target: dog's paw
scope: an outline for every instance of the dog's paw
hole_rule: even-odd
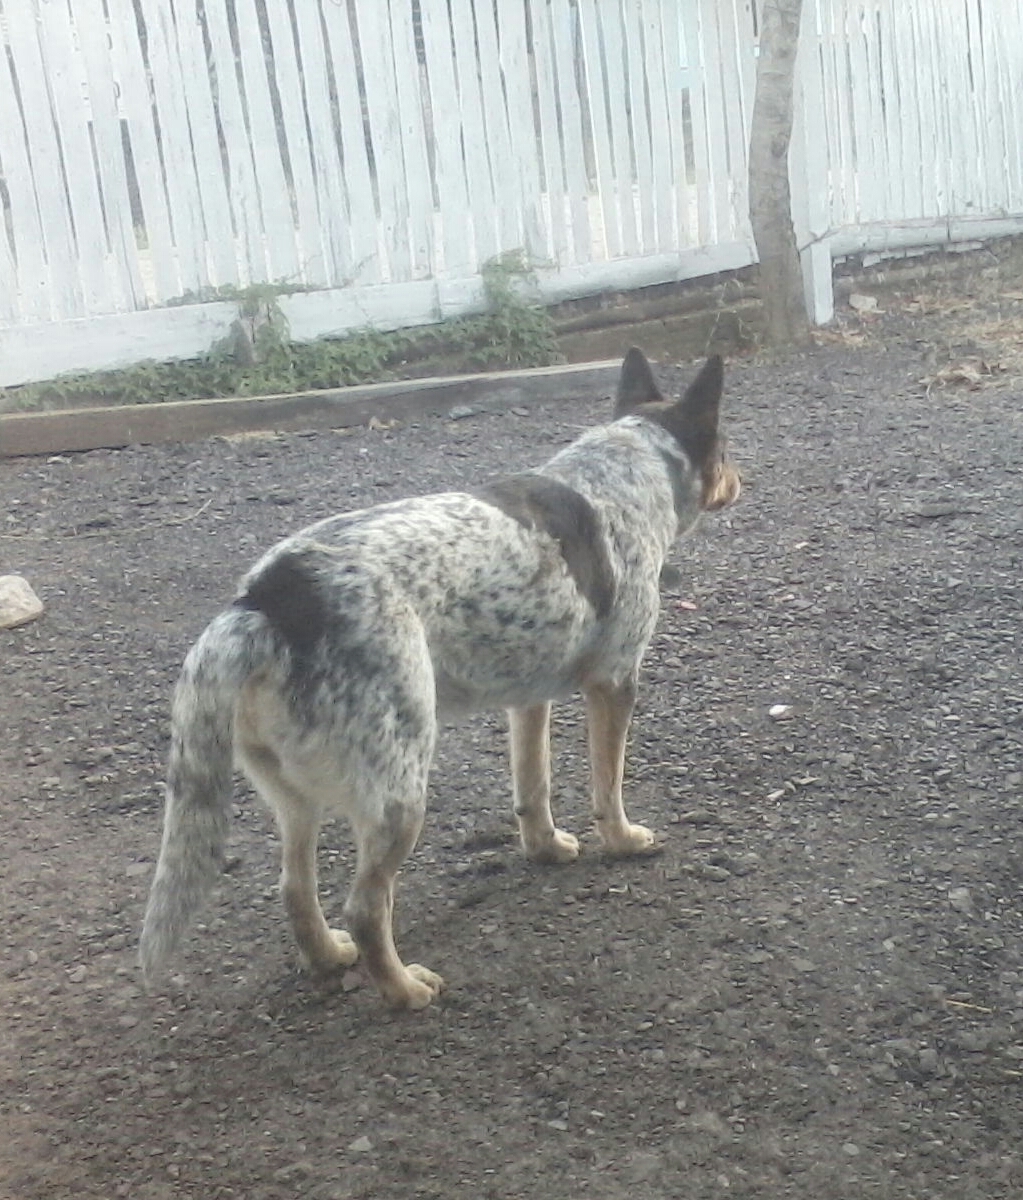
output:
[[[609,854],[619,856],[639,856],[659,853],[662,848],[654,833],[644,826],[637,824],[627,824],[612,831],[599,828],[605,851]]]
[[[533,843],[524,847],[527,855],[531,860],[538,863],[559,865],[575,861],[578,857],[580,848],[578,838],[569,833],[555,829],[550,836],[538,843]]]
[[[405,977],[400,988],[396,988],[386,996],[388,1002],[397,1007],[415,1011],[425,1008],[438,996],[445,986],[442,977],[420,964],[413,963],[405,966]]]
[[[301,954],[302,965],[305,969],[318,974],[328,974],[354,965],[359,957],[359,951],[353,939],[347,931],[336,929],[329,929],[330,939],[314,959],[305,953]]]

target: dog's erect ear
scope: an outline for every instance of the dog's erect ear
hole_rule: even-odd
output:
[[[643,404],[660,401],[664,399],[655,381],[648,361],[640,349],[633,347],[627,353],[623,361],[616,393],[614,415],[615,419],[629,414]]]
[[[699,373],[675,406],[672,415],[671,428],[696,466],[702,465],[714,451],[717,442],[720,406],[723,384],[723,360],[718,354],[708,359]]]

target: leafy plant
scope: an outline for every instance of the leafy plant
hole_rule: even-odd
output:
[[[65,375],[49,381],[0,390],[0,411],[47,409],[102,404],[117,405],[325,389],[439,372],[447,373],[547,365],[559,360],[556,332],[547,310],[522,295],[536,277],[522,251],[510,251],[486,263],[481,270],[487,306],[483,313],[423,327],[393,331],[362,329],[342,338],[293,343],[279,297],[301,289],[285,283],[207,289],[200,295],[180,297],[177,304],[235,299],[240,313],[231,334],[199,359],[165,363],[146,362],[123,370]]]

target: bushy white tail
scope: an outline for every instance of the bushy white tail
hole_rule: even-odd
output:
[[[235,606],[213,620],[187,655],[174,697],[163,838],[159,859],[147,906],[140,945],[140,960],[145,978],[151,980],[168,957],[221,869],[230,815],[232,788],[234,713],[240,689],[247,678],[274,653],[274,639],[262,615]]]

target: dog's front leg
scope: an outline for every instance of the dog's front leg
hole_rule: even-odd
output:
[[[530,859],[539,862],[560,864],[572,861],[579,855],[578,838],[555,827],[550,807],[551,787],[550,745],[549,738],[550,704],[546,703],[527,708],[509,710],[511,759],[514,807],[524,851]]]
[[[634,674],[621,684],[603,683],[588,686],[585,690],[590,758],[593,808],[597,828],[606,849],[611,853],[627,855],[651,853],[657,849],[655,835],[644,826],[628,822],[623,806],[622,793],[626,740],[636,697],[637,681]]]

